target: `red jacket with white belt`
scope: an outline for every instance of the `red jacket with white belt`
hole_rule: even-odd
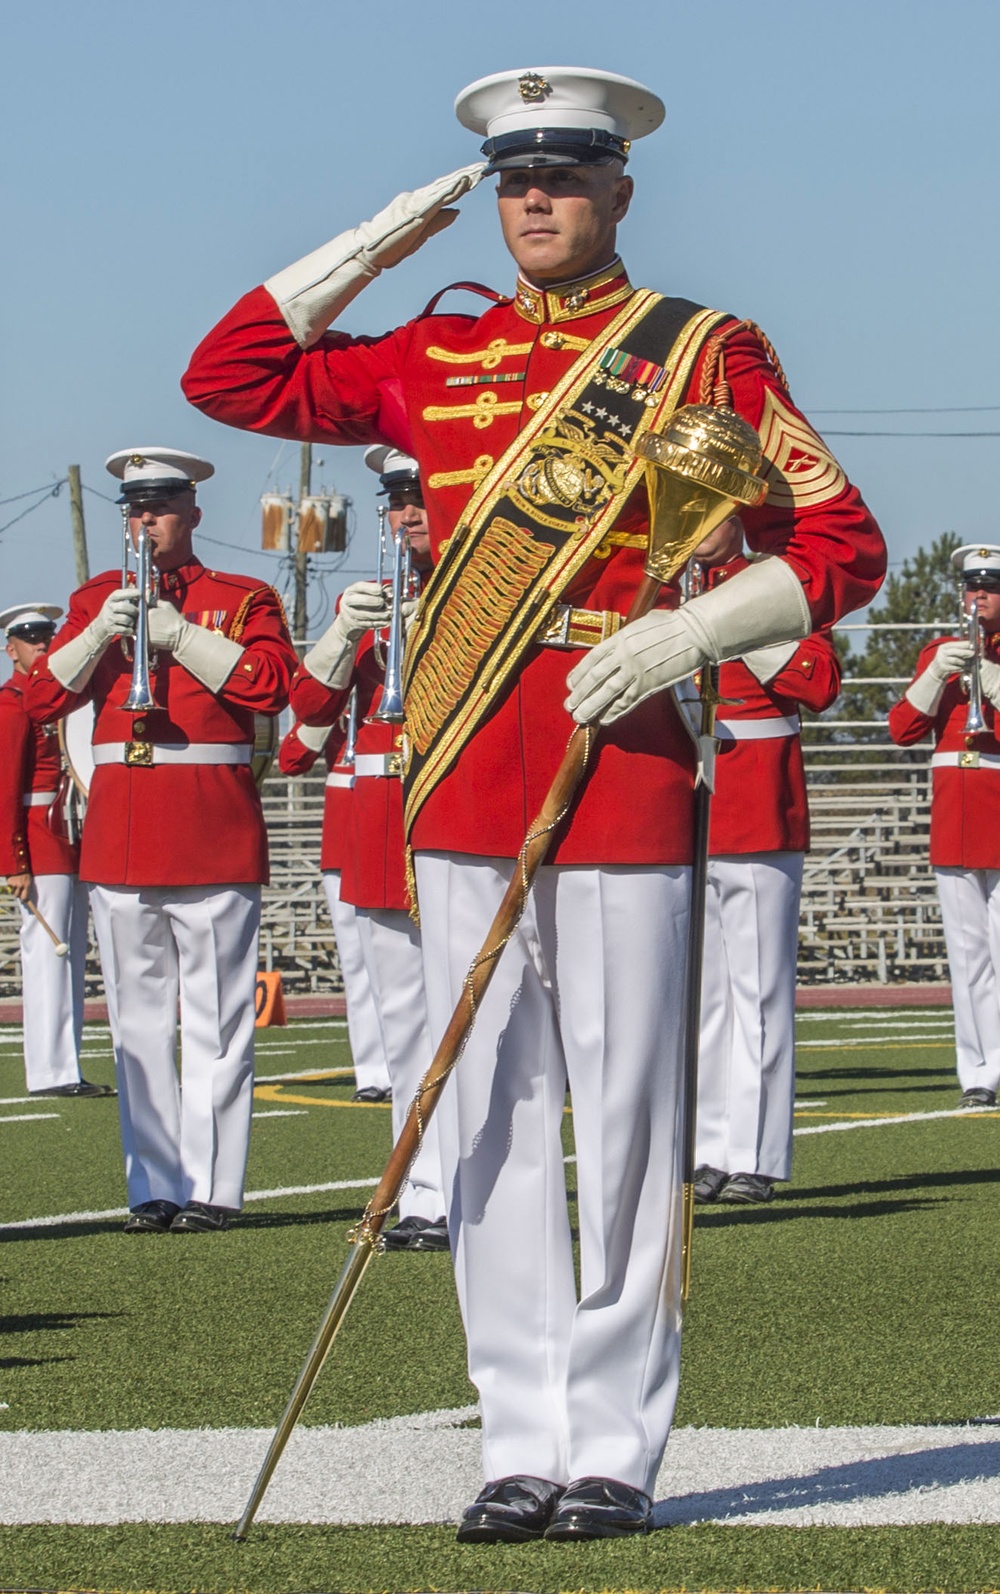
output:
[[[227,424],[282,437],[347,444],[389,443],[418,458],[434,556],[459,522],[475,485],[512,442],[542,400],[633,293],[620,261],[600,273],[543,293],[520,280],[515,297],[494,303],[480,316],[426,312],[404,326],[375,338],[329,332],[307,351],[298,346],[267,291],[259,287],[242,299],[197,348],[183,382],[187,397],[208,415]],[[858,494],[792,404],[758,336],[729,320],[724,371],[737,412],[769,433],[786,488],[742,516],[751,549],[777,554],[794,567],[818,626],[870,601],[883,578],[885,553],[877,527]],[[564,708],[566,677],[582,653],[540,646],[530,650],[515,679],[419,812],[411,839],[415,848],[515,856],[558,767],[573,725]],[[586,786],[553,845],[550,861],[566,864],[677,864],[691,860],[692,752],[669,693],[659,693],[600,734]],[[648,508],[644,485],[638,487],[609,536],[563,596],[577,607],[626,613],[642,576]],[[698,397],[705,354],[695,363],[686,399]],[[475,377],[476,385],[454,386],[455,376]]]
[[[809,844],[809,813],[799,725],[800,706],[818,713],[831,706],[840,692],[841,667],[829,637],[816,633],[800,642],[788,662],[764,685],[741,659],[725,663],[720,667],[720,695],[725,701],[718,710],[716,725],[719,746],[715,767],[715,788],[711,807],[709,853],[714,857],[770,851],[806,851]],[[745,567],[748,560],[741,557],[710,571],[712,587]]]
[[[353,791],[345,822],[341,872],[341,897],[359,908],[405,910],[408,906],[405,888],[402,788],[399,770],[400,726],[371,719],[381,701],[385,675],[376,658],[371,631],[361,639],[351,682],[342,690],[331,689],[318,682],[301,663],[292,682],[291,701],[294,712],[306,723],[323,725],[334,721],[346,711],[352,686],[357,688],[357,733]]]
[[[324,800],[320,864],[322,871],[341,871],[346,845],[346,833],[351,808],[354,779],[353,768],[341,763],[347,733],[340,717],[332,726],[322,752],[327,772]],[[321,755],[318,751],[305,745],[298,735],[300,724],[295,724],[283,739],[278,754],[278,766],[283,773],[292,777],[308,773]]]
[[[221,631],[245,649],[218,695],[210,691],[167,652],[160,654],[150,677],[157,708],[139,716],[124,710],[133,668],[117,638],[107,646],[82,694],[71,693],[52,675],[46,658],[40,658],[29,675],[26,701],[33,720],[56,721],[89,699],[95,704],[94,748],[110,743],[118,751],[115,761],[95,766],[82,839],[80,874],[84,880],[111,886],[231,885],[263,882],[267,877],[267,841],[260,799],[249,764],[212,764],[196,761],[173,764],[127,765],[120,752],[125,743],[143,743],[173,747],[221,744],[253,748],[255,713],[278,714],[285,705],[296,659],[278,597],[271,588],[251,578],[208,570],[196,558],[160,576],[160,602],[172,602],[188,620]],[[108,594],[122,583],[119,569],[102,573],[73,593],[67,618],[52,644],[53,654],[95,618]]]
[[[54,832],[50,825],[50,810],[60,784],[62,768],[58,734],[54,723],[34,724],[27,714],[24,701],[26,677],[16,672],[0,689],[0,875],[31,874],[77,874],[79,863],[79,849]]]
[[[930,864],[935,867],[956,867],[968,869],[1000,869],[1000,748],[993,705],[983,696],[983,715],[988,730],[969,738],[963,733],[970,703],[957,674],[948,679],[935,715],[926,715],[914,707],[905,696],[889,712],[889,730],[894,743],[909,747],[933,733],[937,763],[933,766],[930,835]],[[943,641],[957,639],[940,637],[921,650],[913,680],[924,672]],[[984,637],[984,656],[1000,663],[1000,637]]]

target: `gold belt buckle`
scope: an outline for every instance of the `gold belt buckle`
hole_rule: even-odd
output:
[[[387,755],[387,762],[386,773],[391,776],[400,776],[402,773],[402,755],[398,752],[394,752]]]
[[[145,766],[153,766],[153,744],[149,741],[130,740],[125,743],[125,764],[130,767]]]
[[[973,750],[969,749],[961,752],[959,756],[959,767],[974,769],[980,767],[980,754],[978,750]]]

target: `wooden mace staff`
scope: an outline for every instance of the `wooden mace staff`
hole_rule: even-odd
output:
[[[466,974],[461,996],[425,1076],[419,1086],[378,1185],[358,1225],[349,1233],[350,1250],[232,1538],[239,1543],[245,1540],[274,1470],[372,1257],[381,1247],[381,1230],[400,1193],[445,1080],[458,1063],[500,955],[516,930],[534,879],[548,851],[553,834],[581,786],[597,732],[594,726],[576,726],[545,800],[520,849],[513,873],[485,941]],[[756,431],[731,410],[693,404],[673,413],[663,433],[647,432],[635,447],[645,460],[650,506],[650,545],[643,577],[624,624],[630,624],[652,610],[663,584],[674,576],[708,533],[731,513],[737,503],[760,503],[767,488],[754,474],[762,455]]]

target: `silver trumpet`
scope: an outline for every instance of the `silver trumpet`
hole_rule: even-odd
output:
[[[353,766],[355,762],[358,727],[358,710],[357,687],[353,686],[351,690],[348,707],[345,745],[340,759],[343,765]]]
[[[393,537],[393,553],[390,583],[390,616],[384,645],[379,632],[375,634],[376,657],[384,667],[385,679],[379,706],[370,716],[371,721],[397,724],[404,720],[402,681],[402,662],[405,640],[403,602],[413,596],[413,577],[410,544],[405,528],[401,526]],[[385,511],[380,509],[379,581],[383,581],[387,542],[385,531]]]
[[[148,622],[148,610],[157,603],[158,589],[158,572],[152,561],[151,548],[146,525],[141,520],[135,550],[136,567],[135,582],[140,598],[138,609],[132,661],[133,665],[130,691],[121,706],[127,713],[145,713],[157,707],[150,685],[150,652]],[[123,549],[122,586],[128,585],[130,548],[129,507],[126,503],[123,507]]]
[[[969,670],[961,677],[969,695],[969,706],[962,734],[969,737],[984,733],[988,729],[983,712],[981,682],[981,665],[983,654],[983,633],[975,603],[966,618],[967,638],[973,650],[973,658]]]

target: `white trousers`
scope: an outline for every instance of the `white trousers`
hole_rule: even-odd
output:
[[[31,899],[61,942],[69,945],[69,956],[60,959],[49,936],[24,905],[20,904],[20,951],[22,971],[23,1045],[27,1091],[37,1091],[79,1082],[88,912],[87,889],[74,874],[34,875]]]
[[[767,852],[709,859],[708,869],[698,1084],[696,1162],[730,1173],[753,1173],[781,1181],[790,1178],[795,1079],[794,1007],[799,909],[804,856],[801,852]]]
[[[323,871],[323,883],[333,926],[344,985],[348,1034],[357,1088],[389,1089],[390,1082],[381,1023],[371,987],[357,926],[357,909],[341,897],[341,871]]]
[[[564,1482],[573,1477],[603,1474],[651,1490],[670,1428],[677,1389],[680,1331],[680,1054],[690,870],[616,867],[541,869],[520,926],[503,952],[464,1053],[442,1092],[438,1114],[457,1288],[467,1334],[470,1376],[479,1390],[486,1478],[522,1473]],[[512,872],[511,861],[425,852],[416,858],[431,1039],[439,1040]],[[561,1138],[568,1083],[577,1160],[581,1287],[577,1295]]]
[[[130,888],[93,885],[91,901],[103,969],[117,1069],[121,1129],[130,1208],[154,1198],[182,1204],[195,1201],[237,1210],[242,1206],[252,1109],[256,978],[261,895],[259,886]],[[178,997],[180,1004],[181,1062],[177,1071]]]
[[[428,1030],[420,933],[406,911],[358,908],[357,926],[366,967],[381,1023],[391,1088],[393,1139],[398,1139],[418,1085],[433,1057]],[[445,1210],[436,1113],[428,1124],[399,1201],[400,1217],[440,1218]]]
[[[938,868],[934,870],[938,890],[952,984],[958,1076],[962,1090],[981,1088],[997,1092],[1000,1086],[1000,870],[965,870],[957,868]]]

